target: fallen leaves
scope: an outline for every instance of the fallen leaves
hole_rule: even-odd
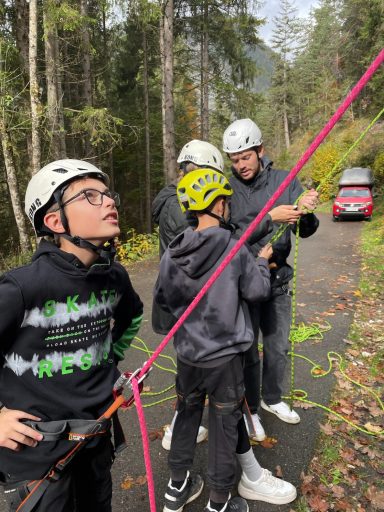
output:
[[[141,486],[147,483],[147,479],[146,475],[142,475],[135,478],[129,475],[127,475],[121,484],[121,488],[124,490],[128,490],[135,486]]]
[[[277,439],[270,437],[266,437],[264,440],[259,443],[263,448],[272,448],[276,445],[277,441]]]
[[[384,510],[384,491],[381,491],[377,490],[376,486],[372,485],[368,489],[365,495],[372,505],[374,507],[378,510]]]
[[[364,427],[370,432],[378,434],[379,433],[384,433],[384,431],[382,427],[378,425],[375,425],[370,422],[368,422],[364,424]]]
[[[327,502],[319,496],[315,495],[316,496],[313,496],[308,499],[308,503],[310,506],[312,511],[317,512],[326,512],[329,510],[329,506]]]

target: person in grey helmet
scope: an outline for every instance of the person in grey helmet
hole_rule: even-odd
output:
[[[300,421],[300,416],[282,400],[283,380],[287,359],[289,334],[291,321],[291,299],[289,285],[293,272],[287,261],[291,248],[291,233],[296,233],[297,225],[294,221],[277,241],[273,243],[273,256],[270,263],[271,271],[271,294],[270,299],[253,307],[252,315],[255,333],[255,341],[251,350],[246,354],[245,365],[245,376],[246,398],[251,412],[257,441],[266,437],[258,415],[259,404],[265,410],[275,415],[284,422],[295,424]],[[265,155],[261,131],[251,119],[239,119],[228,126],[223,135],[223,150],[229,157],[232,168],[232,176],[230,182],[234,192],[231,201],[231,221],[245,229],[261,210],[286,177],[288,172],[274,169],[271,162]],[[320,223],[314,213],[318,200],[318,194],[314,189],[304,193],[299,181],[295,179],[278,199],[275,205],[293,205],[300,219],[300,237],[305,238],[314,234]],[[275,220],[272,231],[251,246],[255,256],[279,228]],[[263,345],[263,365],[261,373],[257,341],[259,329],[262,333]]]

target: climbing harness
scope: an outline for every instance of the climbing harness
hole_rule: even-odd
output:
[[[24,486],[25,490],[25,495],[15,512],[31,512],[41,499],[49,485],[54,482],[60,479],[64,471],[74,458],[96,434],[101,434],[103,430],[106,432],[110,427],[111,418],[124,403],[124,398],[122,395],[117,397],[109,408],[95,421],[93,425],[89,425],[89,428],[86,433],[82,433],[72,440],[76,442],[75,446],[61,459],[53,465],[42,479],[29,482]],[[48,435],[46,432],[44,435]]]

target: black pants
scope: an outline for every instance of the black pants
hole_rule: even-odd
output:
[[[101,438],[95,448],[85,448],[77,454],[61,478],[57,481],[50,484],[41,499],[35,507],[32,512],[46,512],[50,511],[59,512],[111,512],[112,486],[111,473],[110,473],[113,457],[113,448],[109,437]],[[21,501],[17,492],[5,492],[9,512],[15,512]],[[18,484],[13,484],[11,489],[16,488]]]
[[[291,297],[284,292],[263,303],[250,305],[250,310],[255,339],[251,347],[245,354],[244,380],[245,384],[245,395],[251,413],[256,413],[260,404],[260,394],[268,405],[279,403],[283,392],[283,383],[289,347],[289,336],[291,320]],[[263,337],[263,353],[262,370],[258,349],[258,341],[259,329]]]
[[[211,489],[219,491],[230,491],[235,483],[236,466],[237,462],[236,452],[243,453],[249,450],[250,446],[243,419],[242,410],[244,392],[242,356],[238,355],[229,362],[214,368],[200,368],[188,365],[178,360],[177,367],[176,389],[179,397],[178,412],[173,431],[171,447],[168,461],[170,469],[174,471],[184,471],[192,469],[196,440],[203,412],[206,394],[209,400],[209,420],[208,463],[207,482]]]

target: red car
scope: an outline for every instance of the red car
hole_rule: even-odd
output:
[[[373,198],[371,188],[367,186],[358,186],[344,186],[340,187],[338,194],[333,203],[333,220],[338,221],[339,219],[354,218],[359,218],[369,220],[371,220],[373,209]]]
[[[373,199],[372,190],[374,183],[374,177],[371,168],[354,167],[343,170],[338,183],[338,193],[333,204],[333,220],[336,221],[340,219],[355,218],[371,220],[373,209]]]

